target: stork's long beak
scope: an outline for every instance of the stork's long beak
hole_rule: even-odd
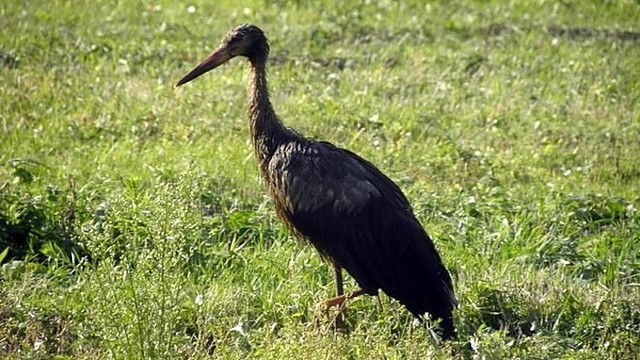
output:
[[[226,47],[220,47],[215,50],[185,76],[176,83],[175,87],[180,86],[188,82],[213,69],[221,65],[227,61],[232,57]]]

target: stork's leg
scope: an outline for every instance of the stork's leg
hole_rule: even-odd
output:
[[[337,306],[335,321],[335,331],[345,331],[344,320],[344,315],[343,313],[345,304],[347,300],[366,294],[365,290],[361,289],[345,294],[341,267],[337,264],[333,264],[336,289],[336,297],[329,299],[324,302],[324,308],[328,309],[334,306]]]
[[[334,277],[336,289],[336,297],[344,297],[344,287],[343,283],[342,270],[339,265],[334,263],[333,265],[334,271]],[[341,306],[340,306],[337,311],[335,319],[335,331],[345,331],[343,310]]]
[[[324,302],[324,307],[329,308],[335,306],[342,306],[346,301],[360,296],[366,294],[366,291],[363,289],[358,289],[358,290],[329,299]]]
[[[367,293],[365,290],[361,289],[348,293],[344,294],[344,286],[341,267],[334,263],[333,265],[334,275],[334,279],[336,287],[336,294],[337,296],[322,302],[317,305],[317,308],[327,312],[332,307],[337,306],[337,307],[334,325],[336,331],[343,332],[346,330],[344,323],[344,317],[343,312],[346,301]]]
[[[334,276],[336,288],[336,296],[338,297],[344,294],[344,288],[343,283],[342,270],[340,266],[336,264],[333,264],[334,272]]]

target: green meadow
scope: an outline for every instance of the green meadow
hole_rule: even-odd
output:
[[[385,1],[189,1],[6,1],[0,7],[0,358],[7,359],[537,359],[635,359],[640,352],[640,5],[639,1]],[[332,331],[333,311],[324,312],[315,305],[334,295],[333,273],[311,246],[296,241],[276,217],[259,175],[248,133],[245,60],[237,59],[176,90],[173,85],[217,45],[227,31],[242,23],[254,23],[263,29],[272,43],[269,70],[271,100],[283,122],[306,135],[350,149],[374,163],[403,189],[450,270],[460,305],[454,314],[459,338],[440,343],[400,305],[385,295],[354,299],[347,306],[348,335]],[[346,288],[356,289],[355,281],[347,277]]]

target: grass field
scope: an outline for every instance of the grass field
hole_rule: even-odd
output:
[[[310,5],[296,1],[193,1],[189,2],[5,1],[0,4],[0,327],[0,359],[124,358],[395,359],[634,359],[640,351],[640,11],[639,1],[462,1],[412,2],[323,0]],[[246,68],[239,58],[176,91],[172,85],[215,46],[226,32],[244,21],[261,25],[271,40],[270,84],[273,103],[284,122],[308,135],[346,147],[372,161],[401,186],[450,269],[460,305],[455,314],[459,338],[439,344],[399,304],[385,296],[356,298],[348,307],[349,335],[333,335],[331,315],[316,310],[315,304],[333,295],[332,273],[311,247],[296,242],[276,218],[260,180],[249,139],[245,105]]]

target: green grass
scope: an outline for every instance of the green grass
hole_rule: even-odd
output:
[[[640,71],[640,4],[636,1],[516,1],[358,2],[322,1],[309,6],[303,2],[219,1],[214,2],[4,1],[0,7],[0,252],[0,357],[9,359],[56,358],[290,358],[409,359],[421,358],[632,359],[640,352]],[[216,45],[227,30],[244,21],[260,25],[271,39],[270,86],[275,109],[287,124],[307,134],[353,150],[375,163],[403,188],[451,271],[460,306],[455,314],[460,339],[443,344],[436,343],[399,304],[387,297],[356,299],[348,307],[349,336],[333,335],[330,315],[316,310],[314,305],[333,294],[331,271],[310,247],[296,242],[278,222],[259,178],[248,135],[245,105],[246,70],[238,59],[177,91],[172,85]]]

